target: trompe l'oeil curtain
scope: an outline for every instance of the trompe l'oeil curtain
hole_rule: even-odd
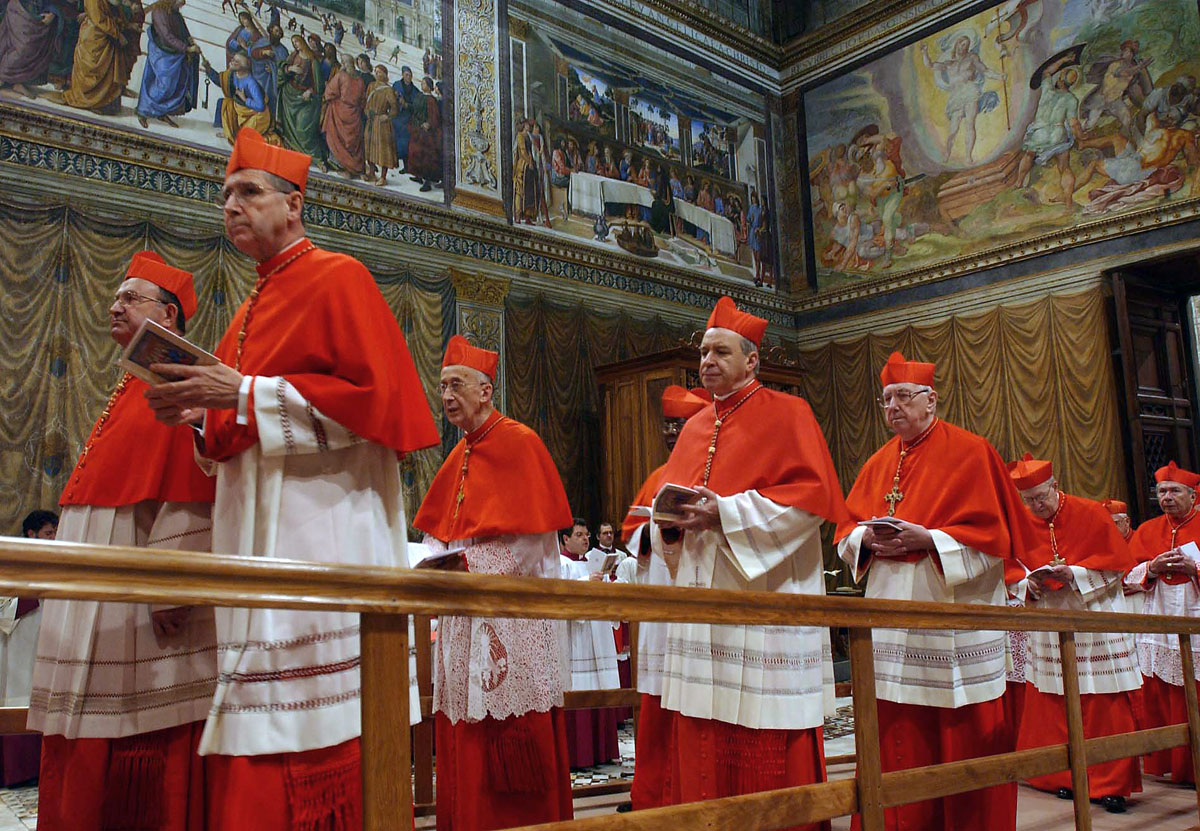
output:
[[[1026,304],[998,307],[986,313],[950,319],[802,351],[803,390],[824,430],[844,489],[848,491],[864,461],[892,435],[875,400],[880,391],[879,373],[890,352],[898,349],[910,359],[935,362],[940,417],[988,438],[1007,461],[1028,453],[1052,461],[1059,484],[1068,492],[1096,499],[1125,498],[1127,487],[1117,388],[1112,361],[1106,296],[1101,288],[1069,296],[1052,295]]]
[[[0,421],[0,530],[18,534],[21,517],[33,508],[54,508],[92,425],[120,374],[115,364],[119,349],[108,334],[107,311],[131,254],[146,247],[157,251],[169,263],[194,273],[200,306],[194,319],[187,321],[187,337],[205,348],[213,348],[255,280],[254,264],[238,253],[219,231],[194,233],[140,219],[116,219],[62,205],[25,205],[0,199],[0,374],[4,378],[3,417]],[[434,413],[441,416],[436,390],[446,324],[454,319],[445,313],[453,289],[447,279],[422,277],[384,265],[369,263],[382,293],[400,321]],[[443,456],[439,447],[414,453],[404,463],[405,507],[411,519]]]

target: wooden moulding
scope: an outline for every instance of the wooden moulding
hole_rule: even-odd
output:
[[[560,619],[605,619],[876,628],[975,629],[1200,634],[1200,618],[1009,608],[1005,607],[650,586],[468,574],[419,572],[411,570],[165,551],[0,537],[0,592],[27,596],[173,604],[392,613]]]
[[[856,780],[862,831],[884,831],[885,824],[882,785],[881,752],[879,733],[872,634],[870,629],[855,628],[849,630],[849,648],[851,667],[851,675],[854,680],[852,691],[855,717],[856,761]]]
[[[362,726],[363,831],[392,831],[397,828],[411,828],[413,812],[409,711],[409,632],[407,615],[363,614],[360,625],[362,698],[361,708]]]
[[[1076,831],[1092,831],[1085,740],[1078,677],[1078,661],[1074,635],[1071,631],[1058,632],[1060,656],[1063,673],[1063,687],[1068,737],[1068,760],[1071,774]]]
[[[1182,665],[1183,687],[1188,717],[1189,743],[1194,771],[1200,771],[1200,707],[1198,703],[1197,687],[1194,681],[1195,675],[1194,659],[1190,642],[1190,636],[1186,634],[1179,634],[1179,643]],[[1198,810],[1200,808],[1200,787],[1197,791]]]
[[[23,707],[1,707],[0,712],[0,735],[9,735],[30,732],[26,728],[28,709]]]

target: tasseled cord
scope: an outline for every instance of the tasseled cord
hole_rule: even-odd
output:
[[[113,740],[106,782],[101,825],[102,831],[159,831],[165,822],[164,788],[167,751],[167,738],[158,732]]]

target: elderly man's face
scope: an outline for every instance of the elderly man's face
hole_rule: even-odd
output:
[[[681,430],[686,421],[685,419],[677,418],[664,418],[662,426],[662,436],[669,452],[673,450],[677,442]]]
[[[898,383],[884,386],[879,400],[883,407],[886,421],[893,431],[903,439],[907,440],[915,437],[931,423],[935,410],[937,395],[930,387],[909,383]]]
[[[705,332],[700,349],[700,374],[702,385],[715,396],[725,396],[739,388],[752,379],[758,364],[758,352],[745,354],[742,349],[742,337],[734,331],[721,328],[710,328]]]
[[[571,534],[565,538],[564,547],[571,555],[580,556],[585,555],[589,547],[590,536],[586,526],[575,525],[572,530]]]
[[[442,368],[440,378],[439,391],[446,417],[452,424],[466,431],[474,430],[483,420],[491,408],[492,385],[483,381],[478,371],[466,366],[454,365]]]
[[[1118,514],[1112,514],[1112,518],[1118,529],[1123,536],[1128,537],[1131,531],[1131,521],[1128,513],[1120,513]]]
[[[276,190],[262,170],[243,169],[226,176],[223,192],[223,208],[226,233],[240,251],[260,262],[270,258],[283,247],[295,222],[299,222],[303,199],[298,191],[286,194]]]
[[[1185,517],[1191,510],[1195,501],[1195,491],[1180,483],[1169,481],[1164,481],[1157,484],[1157,496],[1159,504],[1164,512],[1173,518],[1179,519]]]
[[[1043,520],[1050,520],[1056,513],[1059,506],[1060,498],[1056,483],[1053,478],[1032,488],[1019,490],[1019,494],[1022,501],[1034,516]]]
[[[597,539],[600,545],[605,548],[612,548],[614,539],[614,528],[609,524],[606,523],[601,525],[597,534]]]
[[[149,319],[168,328],[174,328],[173,307],[158,300],[161,291],[156,284],[141,278],[128,278],[122,282],[115,294],[115,298],[109,309],[110,323],[110,334],[114,341],[123,346],[127,345],[145,320]]]

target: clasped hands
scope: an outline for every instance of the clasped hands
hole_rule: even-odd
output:
[[[1191,577],[1197,577],[1197,567],[1195,561],[1179,548],[1174,548],[1159,555],[1150,561],[1148,569],[1150,575],[1156,577],[1160,576],[1165,573],[1172,573],[1181,574]]]
[[[911,552],[936,550],[936,546],[929,530],[918,524],[892,518],[900,527],[896,529],[885,527],[865,526],[864,533],[859,550],[869,550],[874,556],[891,557],[903,556]]]
[[[1032,572],[1027,577],[1027,592],[1034,599],[1040,599],[1043,593],[1063,590],[1074,583],[1074,573],[1069,565],[1058,565]]]
[[[233,368],[221,363],[206,365],[152,364],[151,371],[174,380],[152,386],[146,391],[145,396],[158,421],[170,425],[199,423],[206,409],[235,409],[238,405],[238,395],[243,376]]]

